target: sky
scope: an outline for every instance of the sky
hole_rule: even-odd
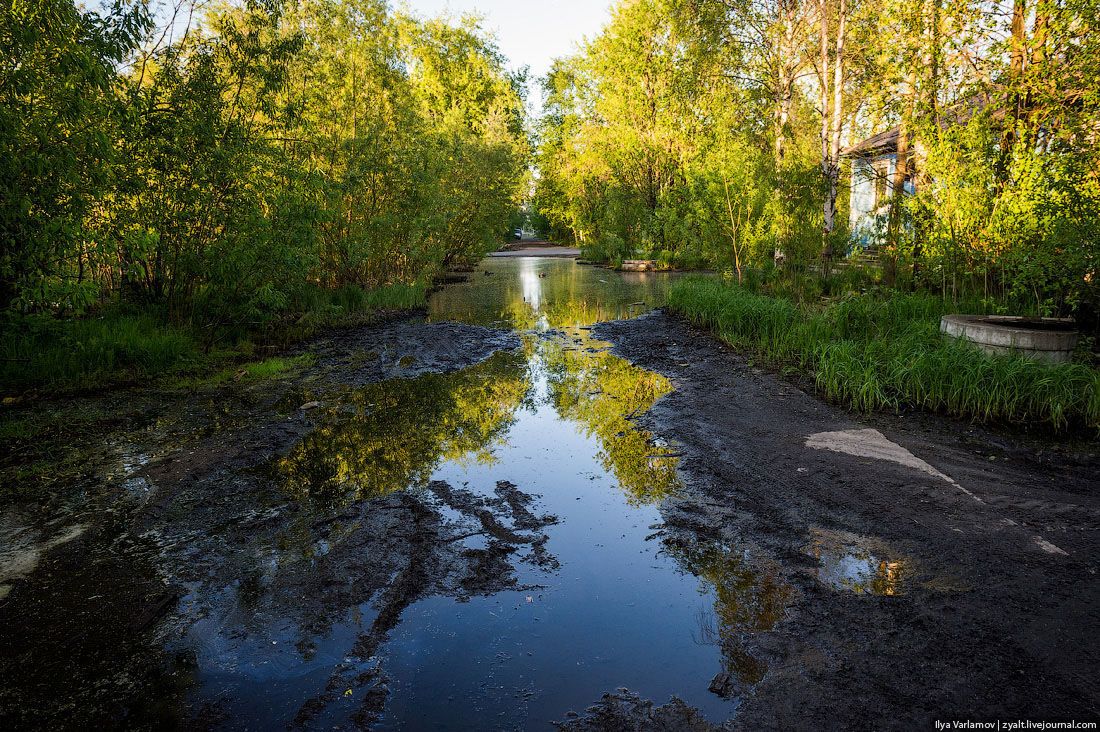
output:
[[[484,16],[485,29],[495,32],[502,52],[509,58],[511,68],[517,69],[525,65],[530,67],[532,83],[547,73],[554,58],[574,53],[578,44],[585,38],[595,37],[609,18],[610,0],[393,0],[393,7],[405,6],[421,15],[434,16],[449,12],[456,16],[472,12]],[[531,83],[532,97],[537,97],[537,84]]]

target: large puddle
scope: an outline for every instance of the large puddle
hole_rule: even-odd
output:
[[[621,274],[577,265],[569,259],[489,259],[466,283],[449,287],[431,298],[429,320],[514,329],[523,344],[462,370],[310,391],[312,429],[260,466],[226,467],[217,473],[218,506],[248,506],[220,525],[209,499],[167,502],[140,510],[162,522],[127,544],[112,525],[95,531],[118,552],[140,553],[144,584],[183,587],[153,602],[161,625],[155,641],[170,660],[171,694],[130,679],[157,709],[136,712],[133,719],[181,719],[186,726],[222,728],[542,729],[623,686],[661,704],[675,694],[714,721],[726,720],[736,709],[739,695],[766,674],[766,665],[742,647],[746,635],[770,630],[782,617],[791,592],[775,572],[753,564],[740,548],[672,537],[662,527],[661,505],[679,490],[676,446],[636,426],[636,419],[674,386],[614,356],[588,333],[596,322],[638,315],[664,303],[669,274]],[[42,581],[36,591],[73,600],[74,589]],[[74,672],[75,683],[96,683],[101,666]],[[63,545],[52,535],[41,548],[24,547],[22,557]],[[23,688],[6,699],[24,704],[35,697]],[[37,647],[32,638],[15,650],[32,659]],[[406,353],[398,364],[412,368],[419,354]]]

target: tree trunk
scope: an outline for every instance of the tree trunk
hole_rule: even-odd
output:
[[[800,0],[783,0],[778,7],[781,16],[782,34],[779,43],[779,65],[776,89],[777,95],[775,117],[775,158],[777,167],[782,164],[786,153],[786,132],[794,97],[794,88],[803,57],[800,53],[796,36],[796,16],[800,10],[799,6]]]
[[[743,282],[743,277],[741,259],[741,248],[739,238],[740,233],[739,220],[735,217],[730,194],[728,180],[723,180],[728,213],[730,220],[730,227],[732,250],[734,257],[734,264],[736,271],[739,285]]]
[[[1025,81],[1041,78],[1044,72],[1042,67],[1046,58],[1046,54],[1049,31],[1049,15],[1045,8],[1038,7],[1031,36],[1029,43],[1030,51],[1025,72],[1026,77]],[[1035,117],[1038,110],[1037,106],[1040,100],[1036,99],[1032,90],[1032,85],[1028,82],[1023,107],[1023,114],[1029,134],[1029,143],[1035,145],[1038,141],[1035,137],[1037,126]]]
[[[905,102],[905,109],[899,124],[895,168],[891,184],[891,204],[889,212],[888,233],[888,245],[897,246],[900,238],[905,188],[905,182],[909,174],[910,135],[909,131],[910,123],[915,113],[916,80],[915,75],[915,64],[913,64],[901,91],[901,95]]]
[[[926,34],[923,27],[921,36],[924,46],[923,66],[927,69],[927,76],[923,81],[921,88],[915,91],[913,98],[914,104],[923,99],[935,134],[941,129],[939,98],[941,58],[941,0],[923,0],[922,9],[927,21]],[[918,139],[915,144],[907,134],[906,145],[911,157],[906,163],[913,178],[915,187],[919,189],[930,182],[925,174],[925,149]],[[923,231],[917,227],[914,233],[912,257],[913,286],[915,287],[920,273],[923,254]]]
[[[830,90],[829,4],[823,0],[821,4],[821,20],[822,132],[822,171],[825,181],[825,199],[823,209],[823,239],[822,254],[825,277],[829,274],[829,265],[834,253],[832,247],[832,235],[836,228],[837,199],[840,171],[840,157],[843,114],[844,64],[844,50],[846,38],[847,0],[840,0],[839,4],[834,56],[832,60],[832,77]]]
[[[828,5],[826,0],[820,0],[819,4],[820,22],[820,45],[819,49],[820,67],[821,138],[821,145],[823,173],[826,173],[825,166],[829,157],[830,102],[829,85],[829,52]]]
[[[1027,34],[1026,25],[1027,5],[1026,0],[1014,0],[1013,13],[1011,24],[1009,88],[1001,147],[1001,157],[999,165],[999,186],[1003,187],[1013,155],[1013,151],[1018,140],[1017,129],[1023,110],[1024,97],[1021,93],[1024,81],[1023,77],[1027,59]]]
[[[777,168],[782,164],[786,153],[786,129],[789,122],[791,108],[793,101],[793,78],[789,77],[784,72],[780,79],[780,90],[775,119],[775,159]]]

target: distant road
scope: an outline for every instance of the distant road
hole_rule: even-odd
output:
[[[501,250],[490,255],[494,257],[547,257],[576,258],[580,256],[580,249],[560,246],[554,243],[541,240],[523,240],[508,244]]]

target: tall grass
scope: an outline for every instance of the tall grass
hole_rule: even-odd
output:
[[[809,372],[825,396],[863,411],[914,407],[984,422],[1009,422],[1064,430],[1077,425],[1100,430],[1100,372],[1081,364],[1045,365],[1015,355],[991,356],[939,333],[939,318],[948,311],[974,311],[981,306],[948,305],[929,295],[854,296],[825,307],[798,306],[785,299],[751,293],[745,289],[708,278],[684,278],[670,289],[670,306],[695,323],[709,328],[727,343],[756,353],[778,364],[796,364]]]
[[[170,324],[160,313],[127,313],[111,311],[92,318],[63,320],[44,316],[10,316],[0,321],[0,394],[7,395],[33,389],[51,390],[94,387],[122,381],[142,380],[163,375],[204,373],[253,356],[253,338],[283,344],[309,336],[317,330],[385,310],[408,309],[424,305],[425,287],[417,285],[394,285],[370,291],[352,287],[329,291],[318,288],[307,292],[289,308],[286,318],[258,327],[226,327],[220,339],[228,346],[212,352],[209,333],[184,325]]]
[[[167,325],[158,317],[150,315],[112,315],[97,318],[63,321],[47,317],[12,318],[3,323],[0,335],[0,388],[4,393],[38,387],[66,386],[75,387],[93,385],[108,377],[123,379],[146,377],[196,365],[204,359],[195,338],[185,330]]]
[[[427,288],[422,284],[411,284],[397,283],[370,290],[355,286],[347,286],[333,290],[318,288],[310,288],[302,293],[292,307],[293,312],[305,313],[344,314],[368,311],[410,309],[424,304]]]

